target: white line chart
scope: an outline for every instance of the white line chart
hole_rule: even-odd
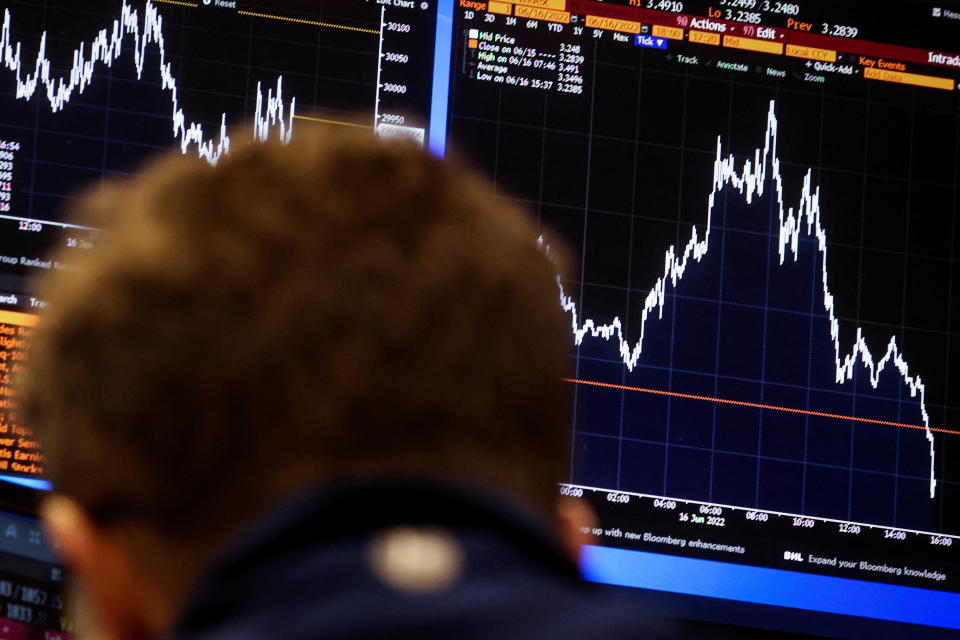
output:
[[[931,499],[936,495],[937,481],[934,471],[935,445],[925,398],[925,386],[920,376],[912,373],[893,335],[889,340],[882,355],[878,359],[870,349],[859,326],[853,346],[846,350],[840,344],[840,325],[836,313],[835,300],[828,285],[827,256],[827,235],[821,223],[820,190],[812,182],[812,170],[808,169],[803,179],[799,202],[795,207],[785,205],[783,181],[777,149],[778,125],[775,101],[770,101],[764,144],[738,169],[734,155],[723,156],[722,137],[717,137],[717,149],[714,164],[712,189],[707,198],[707,216],[703,234],[694,224],[689,241],[680,251],[673,244],[665,251],[663,272],[646,295],[639,325],[639,337],[631,345],[619,316],[604,324],[589,318],[581,319],[576,303],[565,291],[561,281],[557,280],[562,308],[569,315],[575,344],[579,346],[587,337],[616,342],[622,363],[631,371],[637,366],[642,355],[647,322],[656,314],[657,319],[662,318],[668,289],[676,289],[693,262],[699,263],[710,249],[713,211],[719,194],[728,187],[737,191],[749,206],[755,198],[762,196],[769,181],[775,190],[779,227],[778,253],[780,266],[789,258],[797,260],[801,233],[815,240],[821,259],[822,304],[828,318],[835,359],[835,382],[839,385],[851,380],[857,367],[867,372],[871,387],[877,388],[883,374],[896,371],[912,398],[918,398],[929,452],[929,491]]]
[[[89,42],[83,42],[73,51],[70,72],[63,76],[53,77],[51,60],[47,56],[47,32],[43,31],[35,60],[31,63],[24,52],[22,43],[13,39],[13,17],[9,9],[5,9],[0,42],[1,66],[16,76],[16,99],[30,101],[39,92],[54,113],[64,110],[75,94],[82,94],[94,81],[99,67],[111,67],[125,55],[132,55],[138,79],[143,77],[149,46],[156,46],[159,54],[159,68],[162,90],[168,92],[171,102],[171,118],[172,136],[179,144],[180,151],[185,154],[193,149],[200,158],[214,165],[230,148],[226,113],[221,114],[219,131],[211,136],[205,132],[202,124],[187,117],[181,105],[177,81],[169,61],[163,33],[163,17],[151,1],[147,0],[142,13],[123,0],[120,18],[113,21],[112,26],[103,29]],[[255,140],[265,141],[275,132],[281,141],[287,142],[291,139],[296,106],[296,97],[286,101],[283,92],[283,75],[277,77],[276,86],[264,91],[259,81],[256,90],[256,107],[253,123]]]

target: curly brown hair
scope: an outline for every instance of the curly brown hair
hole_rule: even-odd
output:
[[[238,148],[215,167],[177,154],[167,155],[130,179],[108,182],[80,201],[73,213],[80,222],[104,229],[97,247],[74,262],[74,268],[48,274],[37,289],[49,304],[32,343],[29,367],[18,392],[23,422],[37,430],[46,448],[54,489],[78,500],[95,514],[126,509],[161,529],[182,530],[184,524],[230,527],[290,490],[323,481],[417,478],[486,483],[548,507],[565,472],[569,391],[566,386],[568,336],[555,283],[557,264],[538,245],[535,223],[464,166],[434,158],[405,143],[380,141],[369,135],[301,134],[290,145],[252,144]]]

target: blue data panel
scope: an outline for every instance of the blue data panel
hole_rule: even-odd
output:
[[[647,35],[637,34],[634,42],[635,46],[649,47],[662,50],[668,48],[668,39],[660,37],[655,37]]]
[[[775,606],[807,609],[812,611],[956,629],[960,629],[960,594],[920,589],[779,570],[595,546],[584,547],[584,574],[587,579],[604,584],[632,587]]]

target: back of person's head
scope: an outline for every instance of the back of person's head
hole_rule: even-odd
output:
[[[429,156],[411,145],[360,135],[310,135],[302,131],[290,145],[254,144],[237,148],[216,166],[171,154],[129,179],[110,182],[78,202],[73,213],[84,224],[103,228],[95,249],[59,257],[72,268],[51,272],[38,286],[48,306],[32,342],[29,368],[20,390],[22,420],[40,433],[55,491],[76,503],[97,523],[136,523],[187,555],[191,545],[212,544],[287,494],[315,483],[399,479],[483,483],[549,511],[567,460],[566,330],[558,302],[555,262],[540,248],[534,223],[471,172]]]

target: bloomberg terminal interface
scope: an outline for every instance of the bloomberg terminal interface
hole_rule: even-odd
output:
[[[55,243],[80,252],[92,246],[97,232],[64,221],[61,210],[79,191],[106,176],[133,172],[154,150],[172,147],[212,164],[245,140],[291,139],[305,127],[363,127],[410,138],[439,154],[454,150],[484,168],[504,193],[533,210],[544,229],[543,248],[559,235],[580,257],[574,273],[557,278],[557,303],[568,319],[572,345],[570,475],[560,493],[589,502],[601,517],[587,552],[588,574],[597,581],[900,622],[960,628],[960,425],[957,248],[960,157],[960,7],[954,2],[776,2],[772,0],[271,0],[37,0],[5,2],[0,47],[0,474],[42,478],[44,457],[29,432],[17,425],[10,386],[42,300],[33,297],[26,279],[34,272],[69,267],[44,257]]]
[[[700,594],[711,580],[739,581],[738,598],[804,607],[800,591],[844,592],[845,581],[793,580],[793,571],[942,592],[960,592],[957,536],[960,532],[960,399],[956,392],[957,332],[958,101],[960,10],[926,3],[790,3],[759,0],[673,1],[519,0],[512,2],[459,0],[449,127],[455,146],[483,165],[499,185],[573,245],[580,259],[575,276],[556,283],[574,342],[569,482],[561,492],[590,502],[601,515],[591,556],[598,580]],[[918,613],[917,589],[882,593],[864,590],[875,603],[856,610],[906,621],[958,626],[956,614]],[[663,565],[651,553],[686,557],[653,581],[636,577]],[[765,568],[724,572],[706,560]],[[766,594],[752,594],[750,584],[763,584]]]

